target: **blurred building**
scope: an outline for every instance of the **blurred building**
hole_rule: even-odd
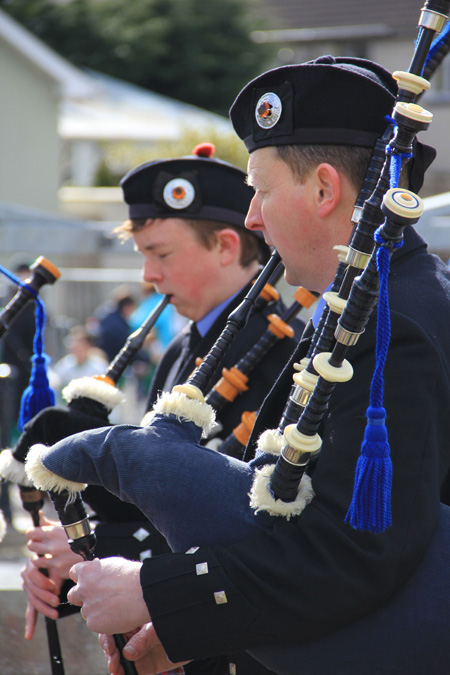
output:
[[[2,93],[0,103],[0,201],[54,211],[58,209],[57,191],[60,185],[60,141],[58,131],[59,102],[63,96],[79,100],[93,93],[92,83],[84,74],[62,58],[6,14],[0,10],[0,85]]]
[[[156,143],[172,144],[189,128],[213,129],[223,134],[230,130],[229,122],[219,116],[97,73],[80,71],[0,10],[0,144],[0,263],[7,267],[18,251],[31,261],[44,254],[63,271],[61,280],[41,293],[51,301],[53,316],[66,316],[80,323],[107,298],[114,286],[123,283],[138,284],[141,276],[139,260],[133,251],[131,241],[123,245],[112,235],[113,227],[127,216],[119,187],[92,188],[92,183],[107,153],[114,155],[117,175],[129,169],[122,143],[142,147],[145,159],[151,159],[151,150]],[[374,58],[391,70],[408,68],[413,52],[422,0],[399,0],[394,3],[384,0],[374,3],[368,0],[316,0],[313,4],[302,0],[255,0],[254,5],[260,15],[264,13],[269,29],[253,33],[253,40],[273,43],[279,46],[276,65],[304,61],[326,53]],[[438,157],[427,173],[422,195],[426,196],[450,190],[450,137],[446,132],[450,125],[450,61],[443,61],[432,80],[432,88],[420,102],[435,115],[430,130],[421,134],[420,139],[438,148]],[[447,228],[434,225],[429,233],[431,245],[445,237]]]
[[[427,241],[431,250],[436,253],[446,262],[450,264],[450,191],[429,197],[424,199],[424,212],[419,221],[415,227]]]
[[[130,283],[139,294],[141,276],[140,261],[133,249],[131,240],[123,244],[111,233],[115,223],[88,221],[18,205],[0,202],[0,264],[11,271],[18,257],[31,263],[42,254],[61,270],[61,277],[54,285],[42,287],[40,294],[50,309],[53,319],[62,322],[61,329],[65,329],[75,323],[82,323],[108,296],[116,286],[122,283]],[[6,296],[11,282],[0,274],[0,299]],[[69,326],[64,323],[67,317]]]
[[[380,63],[392,72],[396,70],[408,70],[412,58],[421,8],[425,3],[421,0],[379,0],[375,3],[370,0],[315,0],[277,0],[276,4],[269,0],[257,0],[257,6],[268,22],[270,29],[252,33],[254,42],[266,42],[279,46],[277,65],[302,62],[327,54],[368,58]],[[435,117],[428,131],[420,133],[420,140],[437,148],[438,156],[428,171],[421,194],[427,196],[450,189],[450,137],[447,131],[450,125],[450,60],[446,57],[431,80],[431,89],[420,99],[420,104],[431,111]]]
[[[138,293],[141,276],[140,262],[129,242],[122,244],[112,234],[112,229],[127,216],[119,187],[91,189],[93,177],[99,169],[109,145],[124,142],[140,143],[147,149],[157,142],[174,143],[186,128],[200,127],[222,130],[231,128],[227,119],[97,73],[84,72],[74,67],[0,9],[0,148],[0,264],[8,268],[18,252],[31,263],[42,254],[63,271],[62,277],[55,286],[42,289],[42,294],[51,304],[53,316],[65,316],[79,324],[109,296],[114,286],[125,282],[135,284]],[[117,171],[123,174],[131,167],[117,159]],[[0,274],[0,299],[6,283]]]

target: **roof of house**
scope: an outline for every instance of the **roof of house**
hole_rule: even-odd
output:
[[[33,65],[49,76],[59,87],[63,95],[75,98],[83,98],[93,94],[95,84],[84,73],[58,54],[7,14],[0,9],[0,39],[18,52]]]
[[[224,132],[232,129],[228,119],[196,107],[99,73],[79,69],[57,53],[6,13],[0,9],[0,40],[15,50],[31,64],[46,74],[57,84],[60,96],[59,133],[61,137],[71,139],[164,141],[178,140],[182,128],[214,128]]]
[[[360,26],[361,32],[366,31],[369,26],[385,27],[387,34],[394,34],[399,35],[415,33],[420,14],[420,10],[424,3],[423,0],[371,0],[313,0],[279,0],[275,3],[270,0],[257,0],[264,17],[269,20],[270,28],[277,29],[305,29],[353,27]]]
[[[60,106],[59,131],[61,137],[74,139],[135,140],[141,141],[178,140],[182,128],[214,128],[220,131],[228,131],[232,128],[228,119],[202,109],[153,92],[121,80],[93,71],[85,72],[95,85],[95,95],[83,100],[64,99]]]

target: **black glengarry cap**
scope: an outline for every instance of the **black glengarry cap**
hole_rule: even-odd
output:
[[[128,172],[121,182],[125,201],[128,205],[129,219],[146,218],[178,218],[217,221],[243,228],[250,201],[255,193],[245,182],[246,176],[245,172],[231,164],[213,157],[214,145],[205,143],[194,148],[192,155],[179,158],[156,160],[142,164]]]
[[[382,136],[388,123],[385,116],[391,116],[397,92],[397,84],[390,72],[380,65],[369,60],[349,57],[336,57],[328,55],[306,63],[286,66],[267,71],[250,82],[238,95],[230,110],[230,117],[235,130],[246,146],[250,153],[260,148],[285,145],[342,145],[372,148],[378,138]],[[411,168],[411,189],[418,191],[422,185],[424,172],[436,155],[434,148],[416,142],[416,152]]]

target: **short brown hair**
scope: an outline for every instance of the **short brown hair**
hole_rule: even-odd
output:
[[[304,182],[313,169],[321,163],[328,163],[347,176],[357,190],[360,190],[366,174],[371,155],[371,150],[363,147],[330,145],[292,145],[288,146],[276,146],[276,150],[281,160],[285,162],[300,182]]]
[[[358,193],[361,189],[366,176],[372,154],[372,150],[366,147],[334,145],[293,145],[283,146],[279,145],[276,149],[279,158],[288,165],[294,175],[300,182],[304,182],[313,169],[321,163],[329,163],[337,170],[346,175]],[[403,187],[408,186],[408,173],[407,166],[402,168],[399,185]]]
[[[241,267],[248,267],[254,260],[264,265],[269,257],[269,251],[263,240],[252,233],[243,228],[216,221],[191,219],[182,219],[194,232],[198,240],[206,249],[210,250],[213,246],[216,240],[216,232],[221,230],[230,228],[237,232],[240,238],[241,250],[240,261]],[[114,229],[114,233],[118,234],[119,238],[126,240],[135,232],[140,230],[154,221],[151,218],[147,219],[144,218],[140,219],[130,219]]]

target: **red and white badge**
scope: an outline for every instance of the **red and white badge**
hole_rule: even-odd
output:
[[[176,209],[183,209],[188,207],[193,201],[195,197],[195,190],[193,185],[187,180],[180,178],[176,178],[168,182],[164,188],[163,195],[164,200],[169,207]]]
[[[280,118],[282,110],[282,104],[280,98],[274,92],[266,92],[258,101],[255,111],[255,116],[257,123],[261,128],[268,129],[276,125]]]

